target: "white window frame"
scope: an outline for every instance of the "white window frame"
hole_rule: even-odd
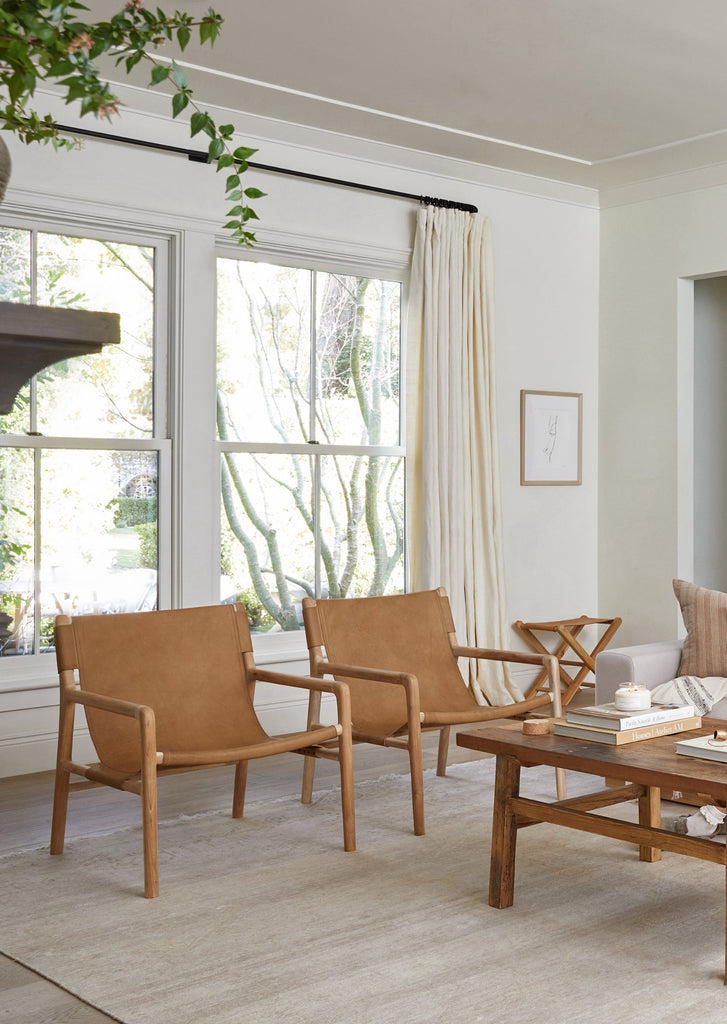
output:
[[[216,391],[216,258],[222,256],[396,281],[401,284],[401,340],[400,445],[382,452],[406,457],[405,404],[407,302],[411,252],[394,250],[343,240],[309,237],[272,230],[258,240],[253,251],[243,251],[218,233],[216,225],[202,221],[179,226],[178,219],[161,215],[146,224],[138,214],[122,220],[117,211],[91,204],[58,202],[40,196],[21,206],[6,201],[0,214],[2,226],[104,240],[155,247],[155,435],[153,439],[32,438],[25,435],[0,435],[0,447],[124,448],[159,451],[159,607],[194,606],[219,601],[220,524],[221,504],[219,481],[221,443],[216,440],[214,406]],[[54,657],[36,654],[0,659],[0,693],[24,692],[58,685]],[[255,651],[261,663],[303,663],[308,660],[302,631],[254,637]],[[405,580],[408,587],[408,553],[405,547]]]
[[[405,466],[404,551],[404,569],[405,589],[409,588],[408,530],[406,500],[406,367],[409,271],[409,253],[404,260],[385,250],[376,255],[359,251],[353,246],[335,246],[320,240],[312,242],[309,250],[299,244],[290,246],[282,244],[257,244],[251,252],[220,241],[216,248],[216,257],[256,263],[265,263],[325,273],[346,274],[395,282],[400,284],[400,345],[399,444],[386,446],[331,445],[320,443],[301,443],[297,444],[236,442],[216,440],[217,462],[219,467],[223,453],[290,454],[317,455],[340,454],[402,457]],[[262,664],[300,663],[308,659],[303,629],[296,631],[252,635],[257,660]],[[221,510],[221,493],[217,487],[218,565],[220,556],[219,537]],[[215,381],[216,377],[216,348],[215,344]]]
[[[154,276],[155,286],[154,309],[154,424],[152,438],[83,437],[42,436],[0,433],[0,449],[50,450],[54,449],[158,452],[158,543],[157,594],[158,608],[170,607],[173,599],[172,556],[172,511],[173,451],[170,426],[173,397],[169,385],[171,378],[171,283],[172,240],[169,234],[124,228],[111,221],[103,224],[80,219],[71,220],[50,213],[21,215],[0,211],[0,224],[4,227],[44,234],[52,234],[145,246],[155,250]],[[57,676],[54,656],[36,651],[32,654],[0,658],[0,692],[54,685]]]

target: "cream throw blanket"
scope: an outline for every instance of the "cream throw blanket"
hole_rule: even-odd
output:
[[[652,701],[662,703],[683,704],[689,704],[694,706],[696,714],[701,716],[708,715],[714,705],[727,697],[727,677],[711,677],[681,676],[659,685],[651,691]]]

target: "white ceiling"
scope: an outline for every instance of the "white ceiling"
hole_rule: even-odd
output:
[[[364,3],[341,0],[210,0],[226,20],[214,49],[190,43],[181,60],[193,67],[189,75],[196,99],[200,102],[593,187],[607,186],[727,162],[727,0],[445,0],[368,0]],[[119,9],[118,0],[91,0],[94,17]],[[210,3],[193,1],[179,4],[190,12],[205,12]]]

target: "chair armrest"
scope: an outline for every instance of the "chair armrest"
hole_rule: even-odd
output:
[[[411,674],[390,670],[329,662],[321,659],[316,661],[315,668],[323,673],[390,683],[410,687],[412,681],[418,686],[417,678]]]
[[[121,715],[138,719],[143,711],[150,711],[153,715],[153,710],[147,705],[143,705],[87,691],[76,690],[66,693],[65,699],[71,702]]]
[[[531,654],[523,652],[483,648],[472,648],[453,644],[452,651],[455,656],[523,664],[540,665],[547,673],[549,681],[548,697],[553,707],[553,713],[556,717],[560,717],[562,711],[559,664],[555,655],[549,653],[541,654]]]
[[[258,681],[336,694],[340,691],[341,687],[346,687],[346,683],[326,680],[311,676],[303,676],[267,670],[260,668],[255,668],[252,674],[254,679]]]
[[[464,647],[460,645],[452,645],[454,656],[484,659],[526,664],[538,665],[546,667],[550,664],[550,660],[554,655],[547,654],[543,655],[505,650]]]
[[[298,676],[288,673],[272,671],[255,667],[253,671],[253,678],[258,681],[304,689],[308,691],[325,692],[333,694],[336,700],[339,726],[350,735],[351,712],[350,691],[346,683],[335,680],[326,680],[310,676]]]
[[[635,682],[650,689],[677,676],[680,663],[683,641],[665,641],[656,643],[611,649],[599,653],[596,658],[595,689],[595,699],[597,703],[612,702],[617,687],[626,682]]]
[[[413,729],[415,722],[421,722],[422,718],[417,677],[412,674],[390,670],[329,662],[319,658],[315,660],[314,668],[322,673],[333,674],[346,677],[387,683],[402,686],[405,691],[409,729]]]
[[[156,765],[163,763],[163,755],[156,750],[156,726],[154,709],[147,705],[140,704],[84,690],[62,690],[62,699],[68,703],[76,704],[135,719],[138,724],[142,767],[141,771],[142,793],[156,773]],[[109,781],[109,772],[99,766],[78,764],[72,760],[72,736],[69,741],[67,757],[61,757],[59,748],[59,764],[69,771],[95,782],[116,785]]]

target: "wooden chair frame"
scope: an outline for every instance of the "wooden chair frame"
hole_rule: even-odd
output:
[[[151,899],[159,895],[157,791],[158,776],[224,765],[235,765],[232,808],[232,818],[243,818],[248,761],[286,751],[298,753],[311,760],[317,757],[338,760],[340,769],[344,849],[350,852],[356,849],[353,779],[350,694],[346,683],[292,675],[257,668],[251,652],[243,652],[243,658],[251,699],[257,681],[305,689],[311,694],[329,693],[335,696],[338,722],[334,725],[318,727],[292,736],[269,736],[269,741],[220,751],[163,752],[157,749],[155,712],[151,706],[127,701],[77,688],[75,672],[78,667],[71,619],[63,615],[56,617],[56,646],[60,684],[59,733],[50,846],[51,855],[63,854],[69,792],[104,785],[141,796],[144,867],[144,896]],[[100,764],[82,764],[73,760],[73,742],[75,711],[77,705],[137,720],[141,770],[135,773],[125,773]],[[85,781],[71,783],[71,775],[81,776]]]
[[[317,602],[309,598],[303,598],[303,613],[309,650],[311,676],[321,678],[326,675],[375,681],[403,687],[406,697],[407,721],[406,734],[377,735],[362,732],[352,725],[353,743],[368,743],[407,750],[411,779],[414,834],[425,835],[423,796],[422,732],[438,730],[437,776],[446,776],[446,771],[451,727],[524,716],[531,712],[552,706],[554,717],[561,717],[562,709],[558,659],[550,653],[539,655],[496,649],[468,647],[458,644],[453,624],[447,635],[453,659],[466,658],[539,666],[551,682],[548,691],[506,706],[478,706],[473,716],[466,718],[461,713],[453,714],[446,711],[423,713],[420,708],[419,685],[416,676],[408,673],[328,661],[325,655],[321,631],[316,611]],[[301,800],[307,804],[312,800],[315,766],[313,759],[305,758]],[[314,728],[320,719],[321,693],[312,690],[309,699],[308,728]],[[565,772],[556,768],[556,789],[559,800],[566,797]],[[448,598],[444,587],[436,591],[446,607],[447,618],[451,621]]]

